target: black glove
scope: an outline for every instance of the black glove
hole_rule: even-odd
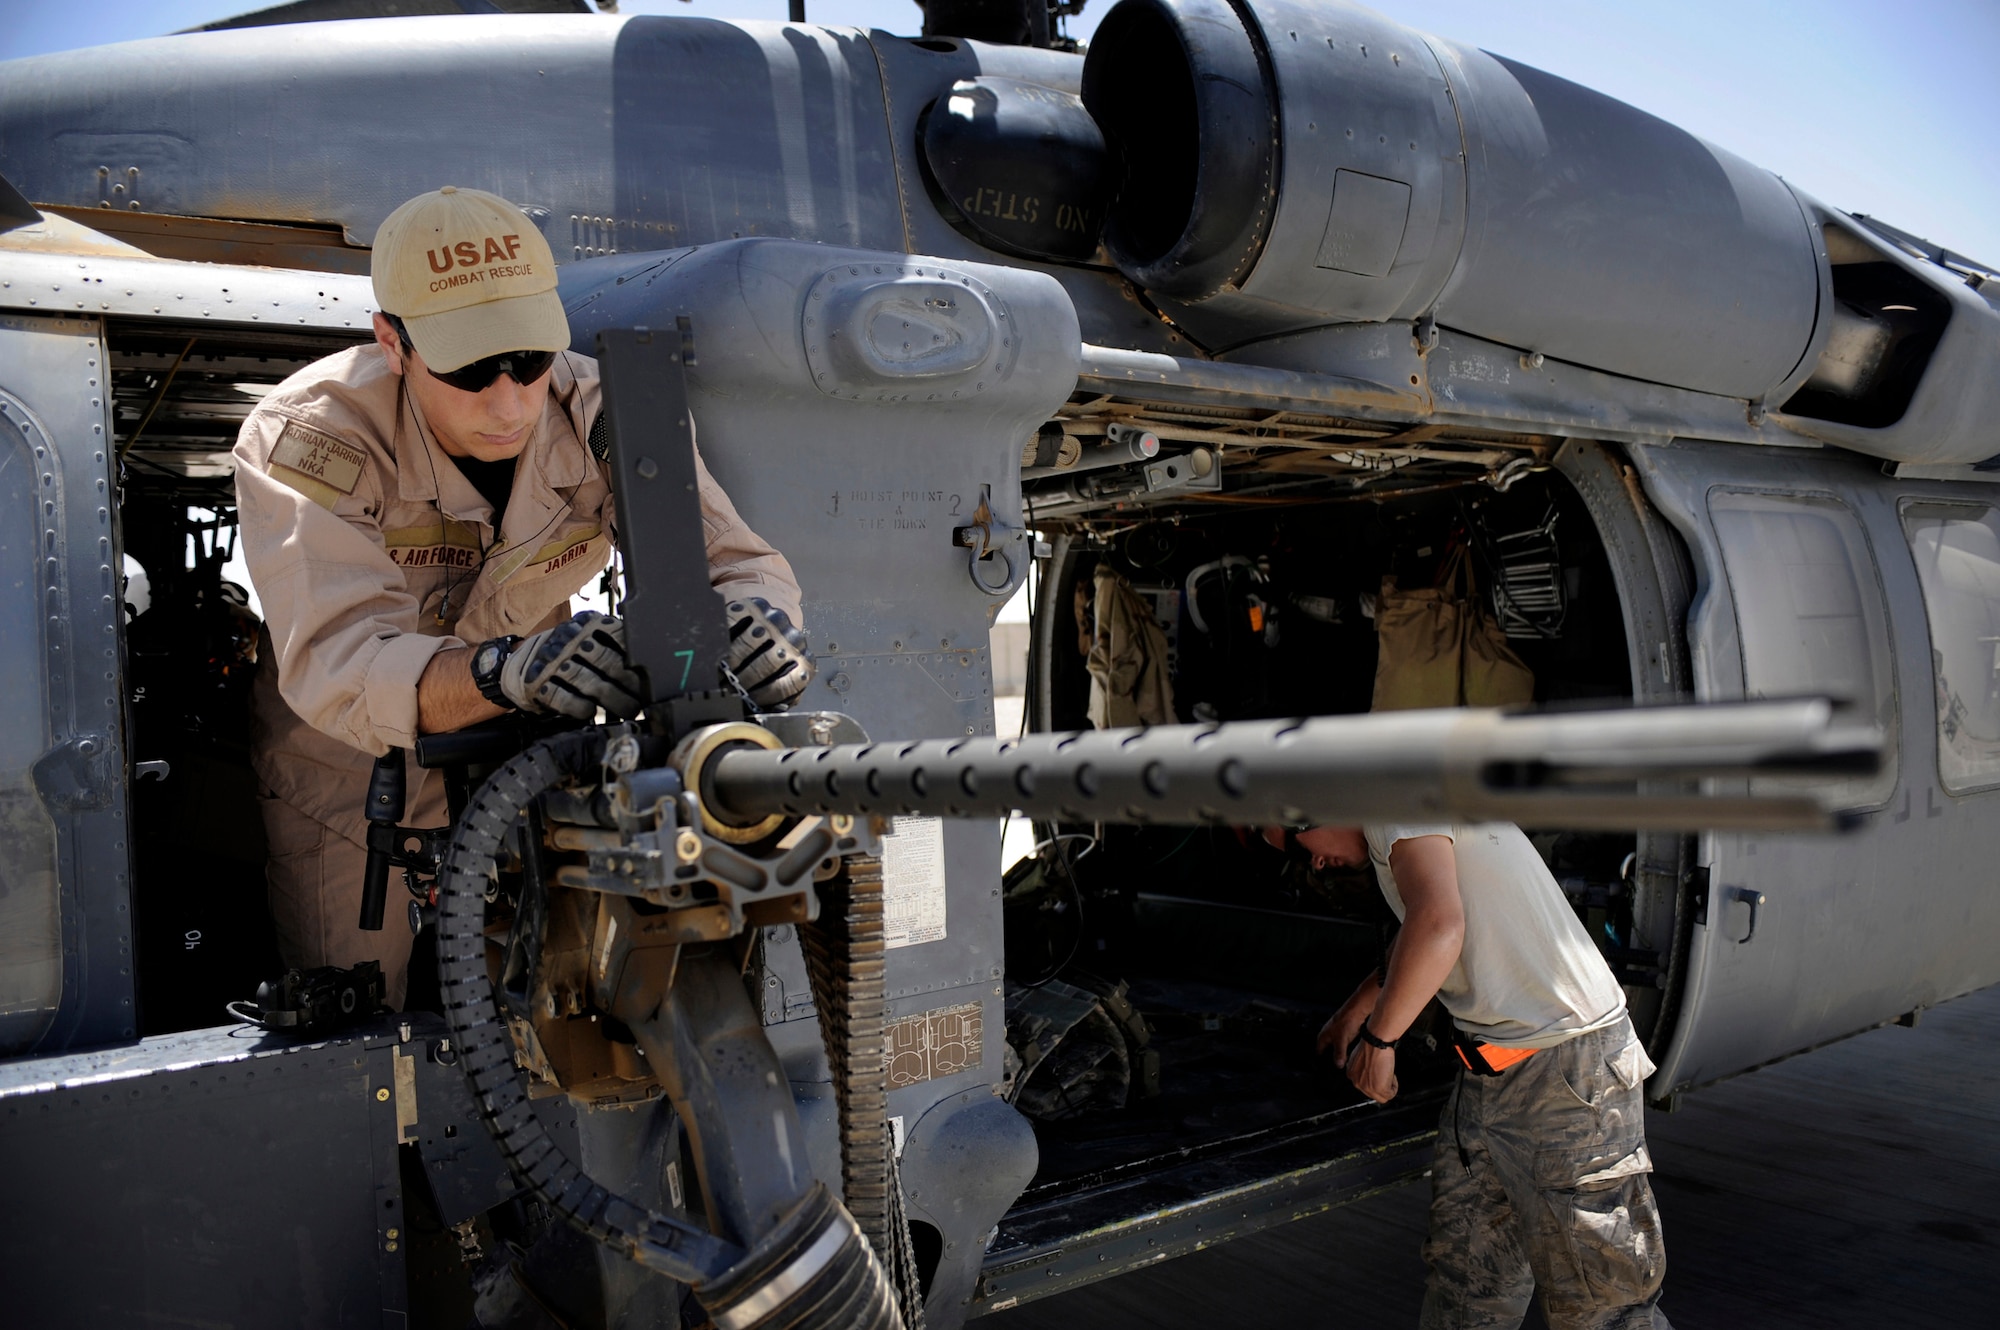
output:
[[[599,706],[616,719],[629,719],[645,706],[640,681],[629,662],[621,620],[589,610],[560,625],[520,640],[499,670],[498,689],[506,701],[522,711],[560,713],[586,721],[595,720]]]
[[[758,596],[729,601],[726,607],[730,639],[724,662],[755,706],[765,710],[780,709],[803,691],[815,675],[804,632],[792,624],[787,615]]]

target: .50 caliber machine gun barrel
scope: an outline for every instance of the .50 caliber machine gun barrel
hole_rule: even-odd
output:
[[[1460,709],[966,739],[871,743],[769,751],[746,746],[720,749],[700,782],[712,814],[747,825],[772,814],[914,814],[959,817],[1002,816],[1016,809],[1040,820],[1166,824],[1355,824],[1375,821],[1490,820],[1575,829],[1826,829],[1837,816],[1807,791],[1746,791],[1744,777],[1782,775],[1849,776],[1877,768],[1881,739],[1875,731],[1835,727],[1831,703],[1801,700],[1562,714],[1522,714]],[[1702,778],[1722,778],[1723,788],[1704,788]]]

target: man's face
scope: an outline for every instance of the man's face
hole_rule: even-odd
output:
[[[1367,863],[1369,858],[1365,836],[1361,828],[1314,827],[1293,833],[1294,842],[1309,855],[1314,869],[1359,867]],[[1262,833],[1266,841],[1278,849],[1285,847],[1285,830],[1281,826],[1264,827]]]
[[[405,355],[399,337],[384,315],[373,316],[376,339],[392,371],[402,376],[423,417],[446,454],[483,461],[502,461],[518,456],[527,445],[544,410],[550,391],[553,374],[545,373],[528,385],[518,384],[510,375],[502,374],[484,390],[471,394],[434,378],[423,365],[420,351]]]
[[[1310,854],[1315,868],[1356,868],[1369,862],[1369,856],[1365,836],[1359,827],[1313,827],[1296,833],[1296,842]]]

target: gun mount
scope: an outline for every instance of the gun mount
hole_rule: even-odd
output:
[[[894,1259],[888,1208],[863,1206],[859,1171],[872,1162],[884,1180],[872,1190],[887,1198],[892,1174],[880,1095],[856,1106],[875,1122],[842,1133],[851,1173],[845,1207],[812,1177],[790,1088],[737,980],[742,957],[731,945],[744,916],[703,902],[655,913],[634,904],[630,872],[557,878],[598,887],[596,892],[552,890],[543,851],[581,845],[599,862],[616,836],[615,864],[655,857],[661,836],[677,847],[703,834],[675,821],[674,782],[653,770],[633,770],[638,744],[594,727],[538,742],[490,776],[458,823],[441,881],[438,945],[444,1007],[485,1121],[512,1166],[547,1204],[584,1232],[642,1264],[694,1287],[717,1325],[742,1330],[761,1325],[896,1326],[904,1325],[883,1266]],[[665,1089],[690,1131],[709,1223],[707,1230],[596,1185],[552,1140],[532,1112],[516,1059],[528,1062],[548,1084],[576,1091],[623,1079]],[[829,1010],[847,1009],[846,1036],[873,1017],[874,1038],[830,1050],[840,1062],[881,1063],[880,875],[871,874],[878,924],[872,968],[851,960],[840,977],[852,986],[827,994]],[[485,886],[517,825],[546,830],[540,838],[515,836],[520,875],[501,986],[489,982]],[[814,862],[860,900],[869,896],[872,839],[853,835],[809,845],[847,857]],[[778,876],[759,919],[809,921],[818,914],[808,878]],[[629,768],[610,788],[621,831],[555,820],[562,811],[587,816],[616,766]],[[740,889],[743,856],[727,852],[696,882],[675,878],[683,898],[701,886]],[[602,1037],[600,1015],[630,1028],[645,1064]],[[841,945],[866,951],[866,937],[843,915]],[[601,1032],[586,1048],[575,1016]]]

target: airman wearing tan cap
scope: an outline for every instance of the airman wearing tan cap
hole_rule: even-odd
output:
[[[401,1006],[412,936],[394,904],[380,933],[357,928],[365,856],[362,799],[374,758],[419,736],[491,719],[507,709],[630,713],[635,681],[624,661],[622,624],[601,614],[570,617],[569,600],[603,569],[616,531],[608,473],[591,439],[601,403],[596,362],[571,352],[551,247],[523,211],[491,193],[449,187],[408,200],[380,224],[373,251],[374,341],[322,359],[284,381],[245,420],[234,452],[243,549],[268,620],[253,700],[253,754],[268,837],[270,898],[284,962],[292,966],[382,964],[393,1005]],[[811,671],[797,629],[801,592],[785,558],[748,528],[696,457],[711,582],[736,600],[767,602],[772,628],[756,661],[730,660],[759,703],[778,705],[803,689]],[[441,781],[414,781],[408,825],[436,826],[446,821]]]

